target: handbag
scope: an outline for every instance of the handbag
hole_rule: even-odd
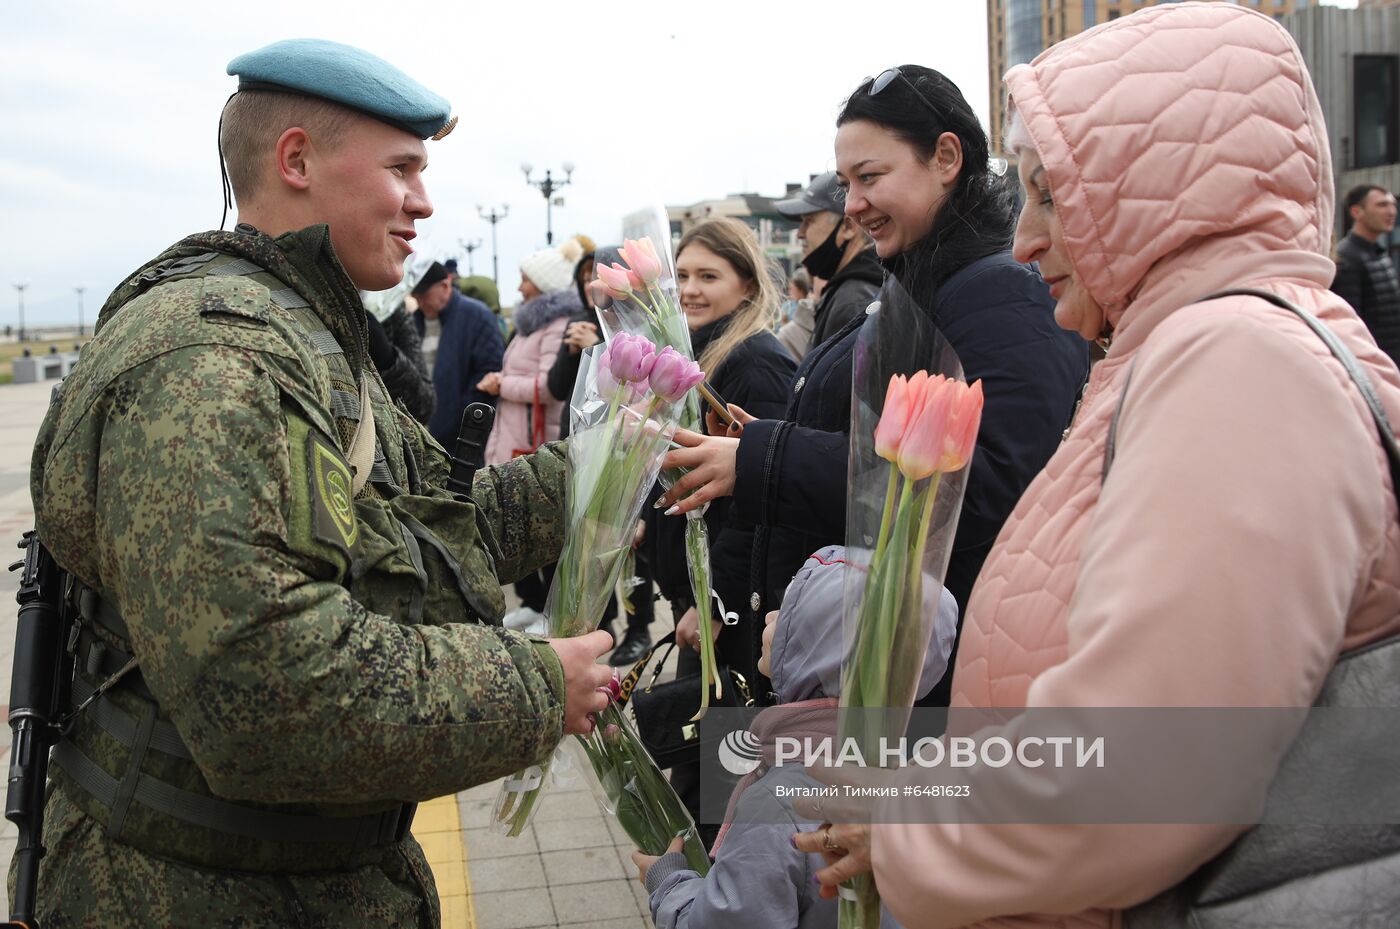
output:
[[[698,673],[661,683],[656,683],[667,659],[676,647],[675,631],[658,640],[634,666],[622,683],[620,703],[624,705],[630,700],[639,738],[660,769],[665,769],[679,765],[699,763],[701,746],[697,722],[692,720],[701,707],[701,677]],[[735,708],[752,706],[754,702],[746,679],[738,672],[722,665],[718,669],[720,676],[730,682],[720,695],[710,692],[710,708]],[[668,646],[652,673],[650,681],[639,689],[637,684],[658,649],[664,645]]]
[[[1251,828],[1224,851],[1180,883],[1124,913],[1124,929],[1224,929],[1238,927],[1297,929],[1392,926],[1400,915],[1400,824],[1332,825],[1299,825],[1264,823]],[[1327,676],[1314,706],[1367,707],[1400,707],[1400,638],[1399,634],[1342,655]],[[1321,337],[1355,383],[1371,411],[1388,458],[1394,486],[1400,490],[1400,447],[1371,381],[1352,354],[1329,329],[1307,311],[1266,290],[1236,289],[1213,294],[1201,300],[1230,295],[1253,295],[1294,313]],[[1320,790],[1317,760],[1322,752],[1336,753],[1336,739],[1327,737],[1325,714],[1311,713],[1285,756],[1268,791],[1267,802]],[[1109,430],[1104,465],[1105,478],[1113,459],[1117,429],[1132,372],[1131,368]],[[1367,799],[1343,792],[1332,799],[1339,809],[1365,810]],[[1366,748],[1357,744],[1357,758]]]
[[[528,414],[528,419],[530,430],[530,439],[533,444],[527,448],[516,448],[511,451],[511,458],[534,454],[545,441],[545,409],[540,397],[540,390],[538,378],[535,379],[533,403]]]

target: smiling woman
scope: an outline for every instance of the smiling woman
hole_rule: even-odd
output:
[[[700,223],[683,236],[676,254],[678,294],[691,331],[692,347],[711,386],[725,400],[760,416],[780,416],[796,364],[771,330],[777,317],[779,296],[774,278],[753,231],[738,220],[723,218]],[[713,588],[729,611],[739,614],[739,625],[715,639],[720,662],[755,680],[759,622],[747,609],[753,524],[733,516],[727,499],[711,504],[704,517],[709,530]],[[681,646],[697,642],[697,617],[686,567],[684,521],[664,517],[648,536],[655,540],[652,559],[658,586],[680,618],[676,635]],[[672,784],[692,812],[698,812],[699,765],[675,767]],[[678,674],[699,673],[699,658],[689,647],[681,649]],[[719,825],[700,823],[703,837],[711,840]]]

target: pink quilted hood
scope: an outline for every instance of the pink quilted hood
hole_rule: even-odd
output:
[[[1045,165],[1076,270],[1115,328],[1131,303],[1191,273],[1192,265],[1216,263],[1234,253],[1296,249],[1311,256],[1308,266],[1330,253],[1333,202],[1331,165],[1320,108],[1295,42],[1277,22],[1252,10],[1226,3],[1185,3],[1158,6],[1101,26],[1052,47],[1029,64],[1015,67],[1004,78],[1015,109],[1020,113]],[[1211,53],[1202,53],[1201,31],[1214,32]],[[1210,248],[1209,260],[1192,261],[1195,252]]]

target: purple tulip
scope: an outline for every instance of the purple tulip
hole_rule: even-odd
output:
[[[685,395],[688,391],[703,380],[704,374],[696,363],[667,345],[656,358],[650,372],[649,379],[652,391],[667,402],[675,402]]]
[[[630,404],[635,398],[635,391],[632,385],[626,382],[620,381],[614,376],[610,368],[607,349],[594,361],[597,394],[604,402],[613,403]]]
[[[610,342],[607,351],[608,365],[614,377],[619,381],[636,382],[645,380],[651,371],[656,358],[654,345],[644,337],[625,333],[617,333]]]

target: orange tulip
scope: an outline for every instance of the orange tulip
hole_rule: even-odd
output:
[[[909,417],[909,409],[910,401],[907,380],[903,375],[895,375],[890,380],[882,412],[877,423],[874,437],[876,453],[881,457],[892,462],[897,460],[900,441]]]
[[[944,450],[938,465],[939,470],[946,472],[957,471],[966,465],[973,453],[984,403],[983,391],[980,380],[968,387],[959,383],[959,390],[945,434]]]
[[[898,456],[898,469],[910,480],[919,480],[928,477],[936,471],[945,446],[945,435],[951,412],[957,383],[941,376],[930,378],[926,375],[921,384],[921,401],[909,419],[899,445]]]

